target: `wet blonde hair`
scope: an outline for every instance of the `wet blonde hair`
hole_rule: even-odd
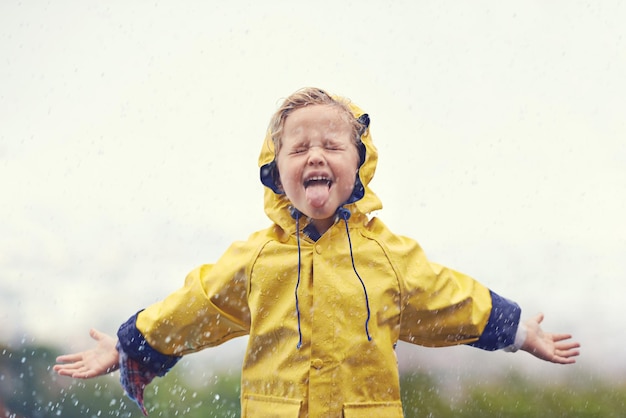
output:
[[[285,99],[282,104],[272,117],[270,121],[269,127],[276,154],[278,154],[282,144],[282,136],[285,122],[287,118],[293,111],[307,106],[316,105],[328,105],[336,107],[345,117],[346,122],[350,125],[352,131],[354,143],[358,148],[361,142],[361,135],[366,128],[353,115],[346,101],[332,96],[324,90],[317,88],[308,87],[297,91]]]

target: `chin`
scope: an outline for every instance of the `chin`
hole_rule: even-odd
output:
[[[336,210],[322,209],[311,208],[308,215],[311,219],[316,220],[322,221],[327,220],[334,217]]]

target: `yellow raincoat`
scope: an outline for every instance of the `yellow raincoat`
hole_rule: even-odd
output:
[[[489,321],[492,308],[491,292],[472,278],[429,262],[415,240],[393,234],[378,218],[369,219],[367,214],[383,206],[367,185],[373,177],[377,161],[377,153],[367,129],[362,136],[366,156],[359,170],[359,177],[365,188],[364,197],[346,207],[352,213],[348,220],[340,219],[316,241],[302,231],[306,220],[301,220],[299,233],[285,197],[265,187],[265,211],[274,224],[270,228],[254,233],[247,241],[234,243],[215,264],[201,266],[189,274],[183,288],[136,315],[136,327],[152,349],[167,356],[179,356],[213,346],[238,336],[250,335],[242,371],[241,404],[243,417],[374,417],[379,418],[402,417],[398,370],[394,349],[398,340],[429,346],[445,346],[473,342],[479,339]],[[274,160],[274,146],[268,134],[261,152],[258,166],[265,167]],[[363,113],[358,107],[351,106],[356,118]]]

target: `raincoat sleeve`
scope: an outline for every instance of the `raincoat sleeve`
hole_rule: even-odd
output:
[[[521,311],[520,307],[515,303],[501,296],[490,290],[492,305],[488,321],[479,338],[474,342],[468,343],[468,345],[487,350],[492,351],[500,349],[509,349],[513,352],[518,349],[520,344],[517,343]],[[514,345],[516,349],[510,349]]]
[[[401,318],[400,333],[401,340],[421,345],[434,347],[467,344],[486,350],[494,350],[507,347],[514,343],[520,315],[520,308],[514,303],[496,294],[469,276],[429,261],[415,241],[389,233],[385,241],[389,258],[396,270],[400,287]]]
[[[250,316],[247,298],[248,275],[251,263],[256,253],[253,242],[234,243],[215,265],[203,265],[190,272],[183,287],[162,300],[137,313],[119,328],[118,335],[120,348],[132,359],[139,362],[147,369],[161,375],[171,368],[182,355],[220,344],[235,337],[249,334]]]

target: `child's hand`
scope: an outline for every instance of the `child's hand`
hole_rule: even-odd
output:
[[[62,355],[56,358],[57,364],[53,368],[59,375],[68,376],[75,378],[85,379],[100,376],[116,370],[119,366],[119,361],[118,352],[116,348],[117,339],[91,328],[90,335],[97,343],[96,347],[82,352],[71,354]]]
[[[524,324],[527,328],[527,337],[521,349],[528,352],[541,359],[555,363],[562,364],[570,364],[575,363],[575,357],[579,355],[580,343],[571,341],[571,335],[567,334],[553,334],[544,332],[539,325],[544,319],[543,313],[538,315],[524,322]]]

